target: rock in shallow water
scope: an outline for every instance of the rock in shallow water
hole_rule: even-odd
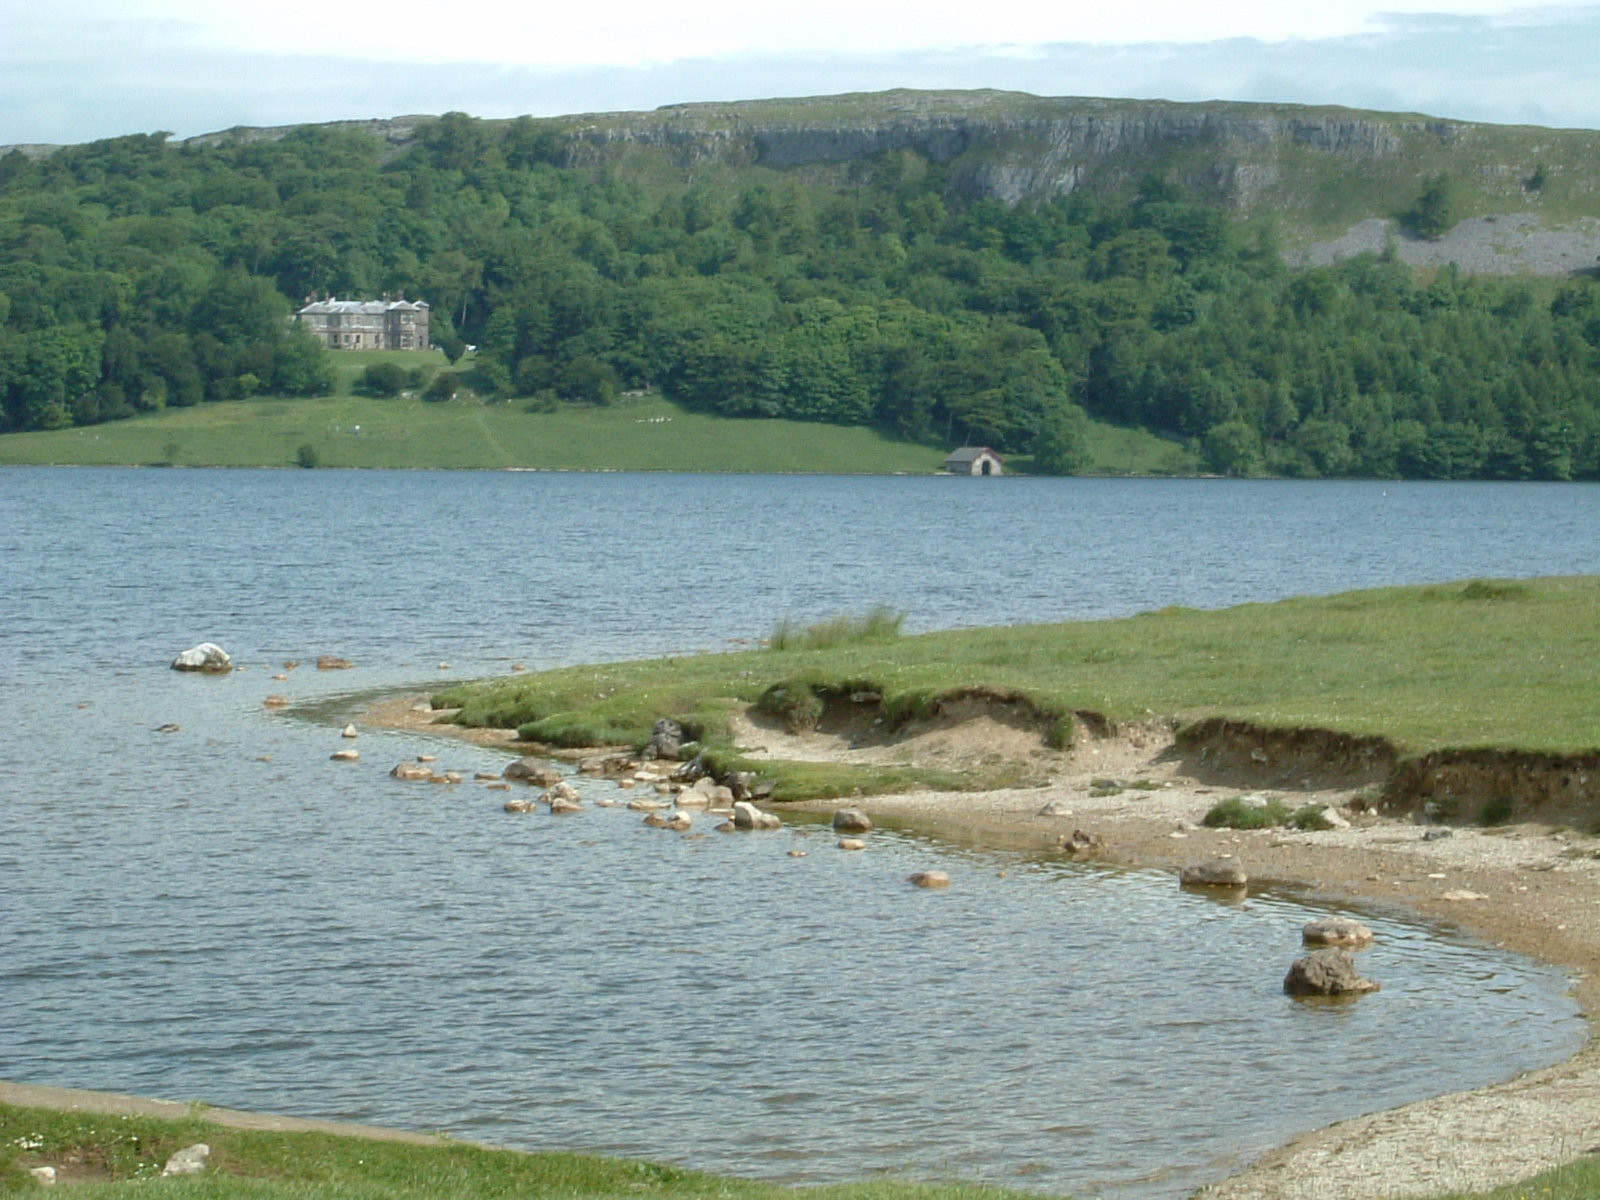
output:
[[[1375,939],[1372,930],[1360,922],[1350,918],[1335,917],[1322,919],[1308,924],[1302,930],[1303,940],[1307,945],[1320,945],[1355,949],[1370,946]]]
[[[1349,996],[1378,991],[1380,985],[1360,975],[1352,955],[1343,948],[1325,948],[1312,951],[1292,964],[1283,982],[1284,991],[1293,996]]]
[[[184,651],[175,658],[171,664],[172,670],[214,673],[225,673],[232,670],[231,657],[220,647],[213,643],[205,642]]]
[[[1199,863],[1183,869],[1180,875],[1180,883],[1185,886],[1212,887],[1242,887],[1248,884],[1248,875],[1240,862],[1227,858],[1218,858]]]

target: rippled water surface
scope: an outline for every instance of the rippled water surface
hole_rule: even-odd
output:
[[[386,768],[423,749],[470,773],[502,762],[492,751],[394,733],[364,732],[359,764],[330,763],[338,724],[263,709],[267,692],[329,702],[337,723],[351,691],[584,659],[726,647],[788,615],[809,618],[886,601],[909,610],[914,628],[1115,615],[1173,603],[1207,606],[1352,587],[1468,577],[1600,572],[1600,488],[1556,486],[55,470],[0,470],[0,651],[14,766],[0,811],[0,1077],[431,1128],[518,1146],[595,1149],[803,1183],[888,1174],[977,1179],[1087,1195],[1177,1197],[1284,1137],[1327,1121],[1558,1060],[1582,1034],[1561,975],[1436,930],[1372,915],[1380,940],[1362,965],[1385,989],[1355,1005],[1319,1009],[1286,1001],[1278,987],[1308,910],[1270,896],[1234,908],[1176,890],[1170,878],[945,846],[905,829],[874,835],[868,854],[838,854],[822,825],[733,838],[649,831],[626,809],[508,818],[492,792],[393,783]],[[202,638],[221,642],[251,669],[219,680],[170,673],[171,655]],[[270,680],[268,662],[347,654],[357,670]],[[935,863],[956,880],[945,893],[910,889],[904,876]]]

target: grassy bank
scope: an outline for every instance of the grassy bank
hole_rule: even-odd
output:
[[[143,1195],[154,1185],[167,1200],[579,1200],[656,1197],[666,1200],[889,1200],[1025,1200],[1029,1194],[984,1187],[878,1181],[803,1190],[713,1175],[651,1163],[566,1153],[522,1153],[458,1144],[420,1145],[322,1133],[243,1130],[207,1121],[203,1107],[192,1117],[177,1120],[0,1105],[0,1194],[36,1194],[40,1186],[28,1169],[52,1165],[80,1197]],[[1600,1193],[1600,1162],[1590,1157],[1518,1184],[1482,1193],[1452,1193],[1437,1200],[1590,1200]],[[204,1175],[160,1179],[162,1166],[175,1151],[202,1141],[212,1149]]]
[[[734,419],[690,412],[654,395],[604,408],[565,407],[549,412],[531,412],[524,401],[484,404],[468,394],[455,401],[433,404],[415,396],[377,399],[352,394],[352,385],[368,364],[381,361],[443,369],[443,357],[376,351],[336,353],[337,394],[313,399],[260,398],[179,408],[91,427],[0,435],[0,465],[138,465],[290,467],[312,462],[319,467],[691,471],[929,474],[936,471],[948,449],[899,441],[870,429],[771,419]],[[1197,465],[1183,447],[1141,431],[1095,423],[1088,439],[1091,472],[1139,475],[1194,473]]]
[[[649,1163],[569,1153],[528,1154],[461,1144],[419,1145],[313,1132],[269,1132],[233,1128],[204,1119],[204,1110],[182,1121],[0,1105],[0,1193],[36,1193],[40,1185],[27,1171],[36,1166],[54,1166],[81,1196],[144,1194],[154,1185],[168,1200],[492,1200],[512,1197],[575,1200],[624,1197],[675,1200],[781,1200],[799,1194],[793,1189]],[[1003,1200],[1020,1194],[979,1187],[874,1183],[805,1190],[813,1200]],[[197,1142],[211,1147],[206,1173],[191,1177],[159,1178],[170,1154]]]
[[[1018,701],[1033,709],[1046,733],[1063,740],[1077,713],[1121,722],[1159,713],[1192,722],[1216,716],[1277,729],[1313,729],[1387,741],[1400,756],[1479,747],[1559,755],[1600,749],[1600,576],[1373,590],[1208,611],[1173,608],[1120,620],[942,632],[902,638],[880,630],[812,645],[788,636],[789,648],[572,668],[470,684],[439,694],[436,704],[459,709],[462,723],[520,728],[525,738],[560,745],[642,743],[658,717],[678,717],[711,748],[727,746],[730,713],[756,703],[792,725],[805,725],[850,696],[877,695],[887,724],[929,714],[964,693]],[[879,792],[905,782],[868,779],[852,785]]]

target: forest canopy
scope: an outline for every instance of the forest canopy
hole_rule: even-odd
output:
[[[1086,415],[1189,439],[1219,473],[1450,478],[1600,479],[1600,284],[1436,273],[1422,276],[1381,254],[1308,270],[1289,268],[1266,226],[1243,226],[1153,177],[1122,198],[1071,196],[1012,206],[958,195],[935,162],[903,149],[824,173],[751,167],[702,172],[572,167],[541,121],[488,122],[447,113],[401,150],[362,132],[306,126],[274,140],[239,137],[171,145],[161,133],[67,147],[36,161],[16,151],[0,159],[0,432],[94,424],[164,407],[330,391],[329,352],[288,318],[310,293],[366,298],[398,292],[430,302],[436,345],[478,350],[459,364],[463,383],[485,398],[604,405],[642,388],[714,414],[873,425],[910,439],[1036,455],[1041,470],[1074,470]]]

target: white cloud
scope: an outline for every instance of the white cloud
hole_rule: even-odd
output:
[[[1055,43],[1128,45],[1154,41],[1190,44],[1242,37],[1265,41],[1336,38],[1381,29],[1395,8],[1348,0],[1291,5],[1279,0],[1128,0],[1116,5],[1041,4],[1036,0],[878,0],[816,0],[784,6],[751,5],[747,0],[593,0],[586,4],[528,5],[520,0],[487,0],[450,6],[435,0],[391,0],[380,7],[323,4],[322,0],[277,0],[269,4],[218,3],[206,0],[82,0],[73,7],[72,27],[99,22],[199,48],[285,55],[330,55],[348,59],[417,62],[494,62],[524,65],[636,65],[747,54],[890,53],[969,46],[1026,47]],[[1552,8],[1509,10],[1506,0],[1403,0],[1405,15],[1511,16],[1529,20]]]
[[[872,49],[892,33],[883,22],[857,33],[865,49],[726,50],[737,38],[683,53],[696,40],[684,31],[658,37],[642,25],[621,45],[657,49],[648,61],[595,63],[512,60],[516,43],[479,8],[461,22],[477,60],[458,63],[437,50],[391,61],[357,57],[347,43],[336,53],[322,52],[331,34],[312,35],[311,10],[298,0],[258,8],[297,33],[280,48],[264,26],[253,41],[246,25],[219,25],[193,0],[160,0],[138,20],[127,18],[121,0],[82,0],[69,26],[15,0],[0,0],[0,142],[70,142],[163,128],[184,136],[240,125],[276,125],[459,110],[487,117],[649,108],[672,103],[910,88],[1004,88],[1049,95],[1286,102],[1414,111],[1465,119],[1600,128],[1600,5],[1560,6],[1469,14],[1466,0],[1388,15],[1351,4],[1329,10],[1362,28],[1336,37],[1240,35],[1184,43],[1165,25],[1105,27],[1129,40],[1094,42],[1084,21],[1056,40],[1042,40],[1045,25],[1026,30],[1014,12],[1016,39],[964,43],[956,20],[900,38],[917,45]],[[397,0],[394,9],[425,32],[446,22],[438,8]],[[590,12],[616,32],[626,10],[615,0],[605,0]],[[1226,7],[1231,21],[1245,24],[1255,8]],[[825,26],[841,22],[817,20],[819,42],[834,35]],[[719,11],[701,7],[682,14],[686,19]],[[1135,3],[1133,11],[1151,14],[1165,9]],[[838,10],[813,6],[811,16]]]

